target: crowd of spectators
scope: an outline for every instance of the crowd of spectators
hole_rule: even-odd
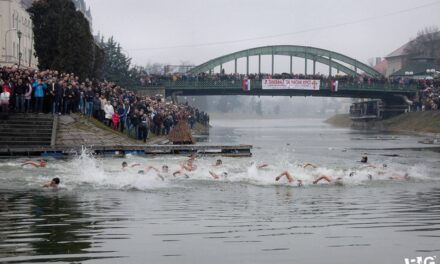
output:
[[[210,115],[186,104],[177,104],[167,101],[160,96],[149,97],[136,95],[135,92],[125,89],[111,82],[86,79],[82,80],[73,73],[63,73],[53,70],[37,71],[12,67],[1,67],[0,72],[0,85],[1,89],[0,102],[2,116],[7,117],[10,111],[21,113],[51,113],[59,115],[67,115],[73,113],[83,114],[87,117],[93,117],[111,127],[134,138],[145,141],[150,131],[158,135],[167,135],[174,126],[181,121],[188,122],[191,127],[197,122],[208,125]]]

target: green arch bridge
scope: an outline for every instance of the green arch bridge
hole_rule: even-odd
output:
[[[275,56],[290,56],[290,73],[292,73],[292,57],[304,58],[304,75],[316,74],[316,62],[328,66],[329,76],[333,76],[334,69],[352,77],[366,76],[377,81],[384,77],[371,67],[351,57],[332,51],[313,47],[290,45],[281,45],[252,48],[225,55],[208,61],[190,70],[187,78],[174,81],[170,80],[163,81],[159,84],[165,91],[166,96],[235,95],[266,96],[309,96],[363,98],[373,98],[391,101],[400,101],[415,97],[418,86],[401,85],[375,81],[368,83],[349,82],[339,81],[337,89],[328,81],[321,81],[318,89],[264,89],[263,80],[250,80],[249,90],[243,89],[243,81],[235,79],[216,80],[194,77],[202,73],[212,73],[214,69],[219,67],[222,73],[224,63],[234,62],[234,73],[237,73],[238,60],[244,58],[246,62],[246,74],[249,75],[250,57],[258,56],[258,73],[261,74],[261,55],[271,55],[271,62],[272,76],[274,72]],[[312,62],[312,69],[308,69],[309,62]],[[148,86],[142,89],[149,90]]]

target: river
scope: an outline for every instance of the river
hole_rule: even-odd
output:
[[[406,258],[440,256],[440,154],[432,151],[410,150],[421,145],[417,136],[361,132],[331,127],[320,120],[308,119],[284,119],[280,120],[213,120],[208,143],[254,144],[253,158],[223,158],[223,166],[217,169],[211,166],[217,158],[199,158],[196,162],[198,169],[186,178],[166,177],[164,182],[151,171],[144,175],[138,174],[139,167],[121,172],[121,161],[159,167],[166,163],[172,172],[177,170],[184,157],[162,157],[150,158],[131,156],[122,159],[93,157],[85,152],[70,160],[50,160],[46,168],[21,167],[22,159],[0,160],[0,263],[286,263],[405,263]],[[303,182],[302,188],[284,179],[276,183],[274,178],[285,169]],[[343,186],[324,183],[311,184],[321,174],[342,178]],[[53,190],[44,189],[40,186],[54,177],[61,178],[60,188]],[[227,177],[216,181],[209,176],[210,169],[217,173],[228,172]],[[371,168],[358,162],[363,155],[368,155]],[[389,180],[406,174],[410,176],[409,180]],[[255,164],[269,163],[267,168],[258,170]],[[303,168],[304,163],[314,163],[318,168]]]

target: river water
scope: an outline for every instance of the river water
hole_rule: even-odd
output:
[[[254,144],[253,158],[223,158],[224,167],[212,168],[216,158],[201,158],[196,161],[198,169],[186,178],[166,177],[163,182],[152,171],[144,175],[137,174],[138,168],[121,172],[121,162],[125,160],[130,164],[138,163],[159,167],[163,164],[169,164],[171,171],[177,170],[182,157],[162,157],[150,158],[131,156],[124,159],[92,157],[85,152],[71,160],[50,160],[46,168],[20,168],[21,160],[0,160],[0,263],[285,263],[405,263],[405,258],[440,256],[440,154],[432,151],[409,150],[419,146],[420,137],[406,135],[367,133],[331,127],[320,120],[286,119],[282,120],[213,120],[208,143]],[[277,182],[273,179],[285,169],[305,183],[303,187],[288,183],[286,179]],[[312,181],[322,174],[343,178],[343,186],[324,183],[313,185]],[[56,190],[43,190],[40,186],[55,176],[61,178],[61,186]],[[209,176],[210,169],[219,174],[227,171],[228,177],[216,181]],[[363,155],[368,155],[370,163],[377,168],[368,167],[358,162]],[[389,177],[406,175],[410,175],[410,180],[390,180]],[[269,167],[258,170],[254,164],[268,163]],[[314,163],[318,168],[301,168],[306,163]]]

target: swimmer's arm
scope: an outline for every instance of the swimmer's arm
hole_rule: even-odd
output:
[[[176,171],[172,174],[175,178],[177,176],[175,175],[182,174],[182,171],[180,170]]]
[[[317,166],[313,164],[309,163],[307,163],[302,167],[305,168],[309,167],[316,168],[317,168]]]
[[[163,182],[165,180],[163,176],[159,174],[157,174],[157,178],[158,176]]]
[[[32,161],[27,161],[21,165],[23,167],[27,165],[31,165],[35,167],[39,167],[39,164],[36,163]]]
[[[334,180],[330,177],[325,175],[321,175],[320,177],[313,182],[313,184],[316,184],[322,180],[324,180],[330,183]]]
[[[264,163],[264,164],[259,165],[258,164],[257,169],[260,169],[265,168],[269,166],[269,164]]]
[[[215,173],[211,171],[209,171],[209,174],[215,179],[219,179],[219,176]]]
[[[135,164],[133,164],[129,167],[133,168],[141,165],[137,163]]]
[[[148,166],[146,169],[145,173],[147,173],[151,170],[153,170],[157,173],[161,172],[159,171],[160,170],[152,166]]]

